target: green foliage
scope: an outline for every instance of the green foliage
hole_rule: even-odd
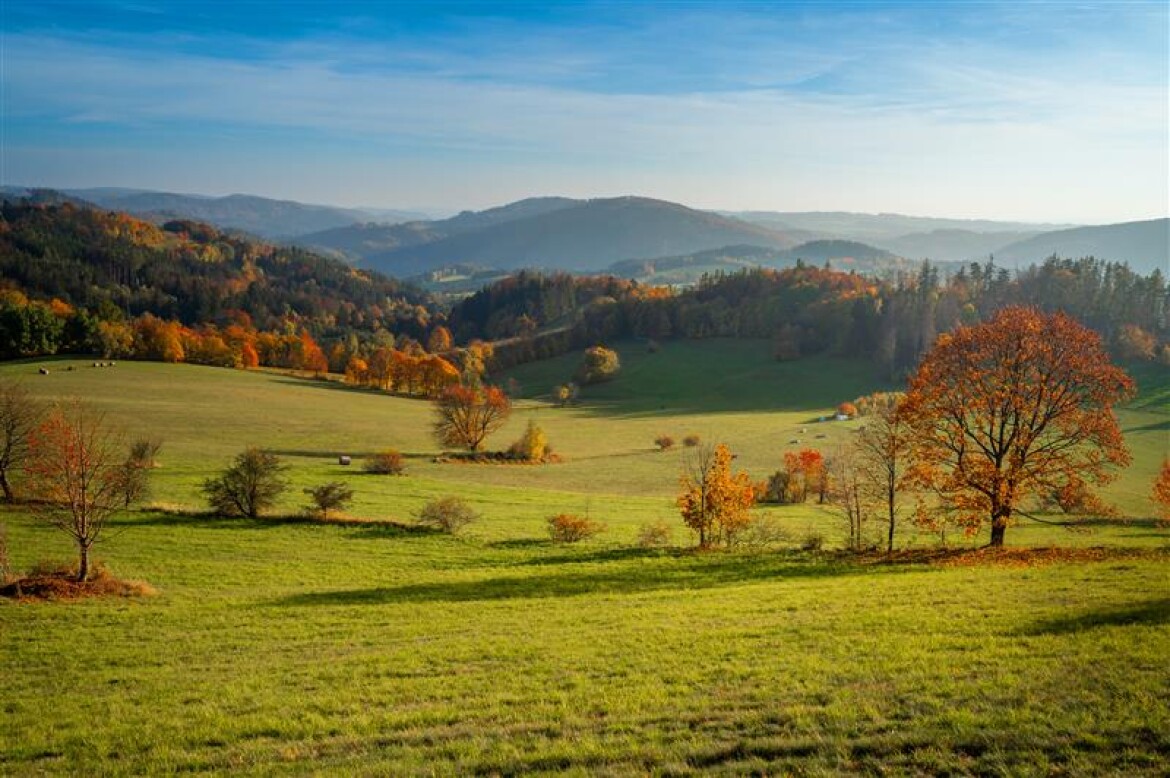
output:
[[[343,482],[334,481],[310,488],[306,488],[302,491],[309,496],[311,501],[310,510],[324,520],[328,520],[329,512],[344,509],[352,500],[355,492]]]
[[[251,447],[236,456],[232,464],[217,477],[209,478],[203,483],[203,492],[212,510],[221,515],[257,518],[261,512],[273,506],[289,484],[283,476],[287,468],[275,454],[255,447]]]
[[[465,527],[479,520],[481,516],[464,499],[454,496],[447,496],[442,498],[428,502],[418,513],[417,518],[419,523],[439,530],[448,534],[456,534]]]

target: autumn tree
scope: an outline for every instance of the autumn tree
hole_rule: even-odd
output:
[[[436,417],[433,426],[435,437],[443,446],[457,446],[476,452],[487,436],[501,427],[511,414],[511,402],[502,390],[494,386],[478,388],[455,384],[444,389],[434,403]]]
[[[56,408],[29,434],[29,455],[24,467],[34,500],[33,510],[40,517],[73,539],[78,549],[77,581],[85,581],[88,575],[90,550],[101,539],[110,516],[125,506],[125,469],[129,460],[127,447],[121,434],[105,421],[105,415],[82,401],[75,401]]]
[[[699,534],[699,548],[708,549],[721,539],[730,547],[736,533],[748,525],[750,519],[749,510],[755,501],[755,490],[748,474],[741,472],[733,474],[731,470],[732,454],[724,444],[713,446],[700,446],[688,453],[684,460],[684,465],[680,480],[682,491],[676,501],[685,524]]]
[[[575,375],[576,380],[582,384],[592,384],[612,380],[620,370],[620,361],[617,352],[599,345],[588,349],[584,353],[582,361]]]
[[[1170,520],[1170,457],[1163,460],[1159,474],[1154,483],[1152,493],[1152,498],[1159,507],[1163,515],[1163,519]]]
[[[938,495],[943,509],[952,512],[955,520],[971,534],[990,522],[992,546],[1002,546],[1006,530],[1028,495],[1053,493],[1076,481],[1100,486],[1114,477],[1113,470],[1131,460],[1111,408],[1133,393],[1134,383],[1124,372],[1110,363],[1099,336],[1062,313],[1046,314],[1030,307],[1005,307],[990,320],[940,336],[911,379],[903,411],[913,437],[912,481]]]
[[[289,485],[283,475],[287,468],[275,454],[251,446],[236,457],[231,465],[218,476],[204,481],[202,489],[212,509],[223,515],[257,518],[262,510],[272,506]]]
[[[38,426],[44,413],[44,406],[33,397],[26,387],[14,381],[0,381],[0,489],[6,502],[12,503],[16,498],[9,478],[22,467],[29,453],[29,434]]]
[[[431,332],[427,342],[427,350],[433,354],[441,354],[450,351],[453,346],[453,339],[451,334],[447,327],[440,325]]]

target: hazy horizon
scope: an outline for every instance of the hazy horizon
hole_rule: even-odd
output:
[[[450,213],[492,207],[535,195],[586,198],[637,195],[724,211],[835,211],[1064,224],[1100,224],[1165,217],[1170,210],[1170,11],[1165,3],[1077,4],[960,3],[937,7],[892,3],[807,4],[581,3],[545,8],[519,4],[400,4],[389,10],[358,3],[284,5],[250,2],[212,8],[199,4],[9,0],[2,7],[0,184],[62,188],[119,187],[220,196],[239,193],[328,205]]]

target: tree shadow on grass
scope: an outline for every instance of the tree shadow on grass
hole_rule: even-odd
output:
[[[310,592],[277,599],[269,604],[282,607],[368,605],[438,602],[466,602],[575,597],[585,595],[626,595],[667,590],[700,590],[747,584],[767,580],[827,578],[849,575],[897,574],[910,568],[878,568],[815,562],[793,563],[789,556],[720,557],[696,555],[678,558],[653,569],[638,563],[615,569],[497,577],[489,579],[322,592]]]
[[[1043,620],[1031,625],[1025,632],[1030,635],[1068,635],[1101,627],[1118,626],[1154,626],[1170,623],[1170,597],[1149,601],[1125,608],[1103,609],[1072,615]]]
[[[385,537],[404,537],[442,534],[439,530],[431,527],[385,520],[368,520],[344,518],[323,520],[312,516],[294,514],[259,517],[255,519],[244,517],[227,517],[209,513],[158,511],[126,517],[122,515],[109,521],[110,528],[127,529],[138,527],[188,527],[198,529],[227,530],[244,530],[269,529],[294,525],[310,525],[334,527],[344,530]]]

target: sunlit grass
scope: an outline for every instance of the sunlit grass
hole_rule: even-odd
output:
[[[132,434],[157,434],[164,442],[151,499],[183,510],[121,515],[98,555],[117,575],[149,581],[159,592],[151,598],[0,605],[0,774],[153,774],[169,772],[304,772],[366,774],[669,773],[1163,774],[1170,759],[1170,565],[1164,555],[1026,567],[857,564],[834,554],[798,550],[807,534],[823,535],[827,549],[841,547],[845,525],[827,506],[766,507],[788,539],[768,552],[694,554],[672,504],[682,451],[655,452],[652,439],[662,432],[728,442],[755,478],[774,470],[790,438],[827,446],[855,424],[811,422],[841,400],[881,386],[832,361],[752,365],[767,345],[669,344],[658,355],[623,347],[624,377],[587,393],[577,408],[556,409],[537,396],[572,371],[571,357],[516,371],[526,391],[515,419],[491,443],[503,447],[534,416],[566,460],[553,466],[436,465],[427,404],[272,374],[133,363],[98,370],[78,361],[0,367],[48,396],[80,395],[99,404]],[[1136,466],[1108,492],[1131,519],[1067,528],[1026,522],[1007,532],[1012,546],[1128,546],[1153,552],[1169,545],[1144,495],[1164,447],[1165,401],[1148,378],[1143,396],[1123,415]],[[248,444],[266,445],[287,457],[293,487],[275,513],[292,518],[306,502],[300,489],[340,477],[358,493],[348,513],[366,524],[319,524],[274,517],[254,521],[203,516],[198,484]],[[17,509],[0,512],[16,568],[72,554],[66,539]],[[451,494],[465,497],[483,516],[456,538],[415,528],[412,517],[426,501]],[[549,542],[543,520],[560,511],[586,514],[608,525],[605,533],[575,546]],[[339,452],[360,456],[391,446],[408,454],[407,476],[372,476],[336,463]],[[640,524],[660,520],[675,526],[672,549],[637,549]],[[728,378],[763,371],[753,386],[704,391],[702,360]],[[907,525],[898,536],[901,547],[937,541]]]

